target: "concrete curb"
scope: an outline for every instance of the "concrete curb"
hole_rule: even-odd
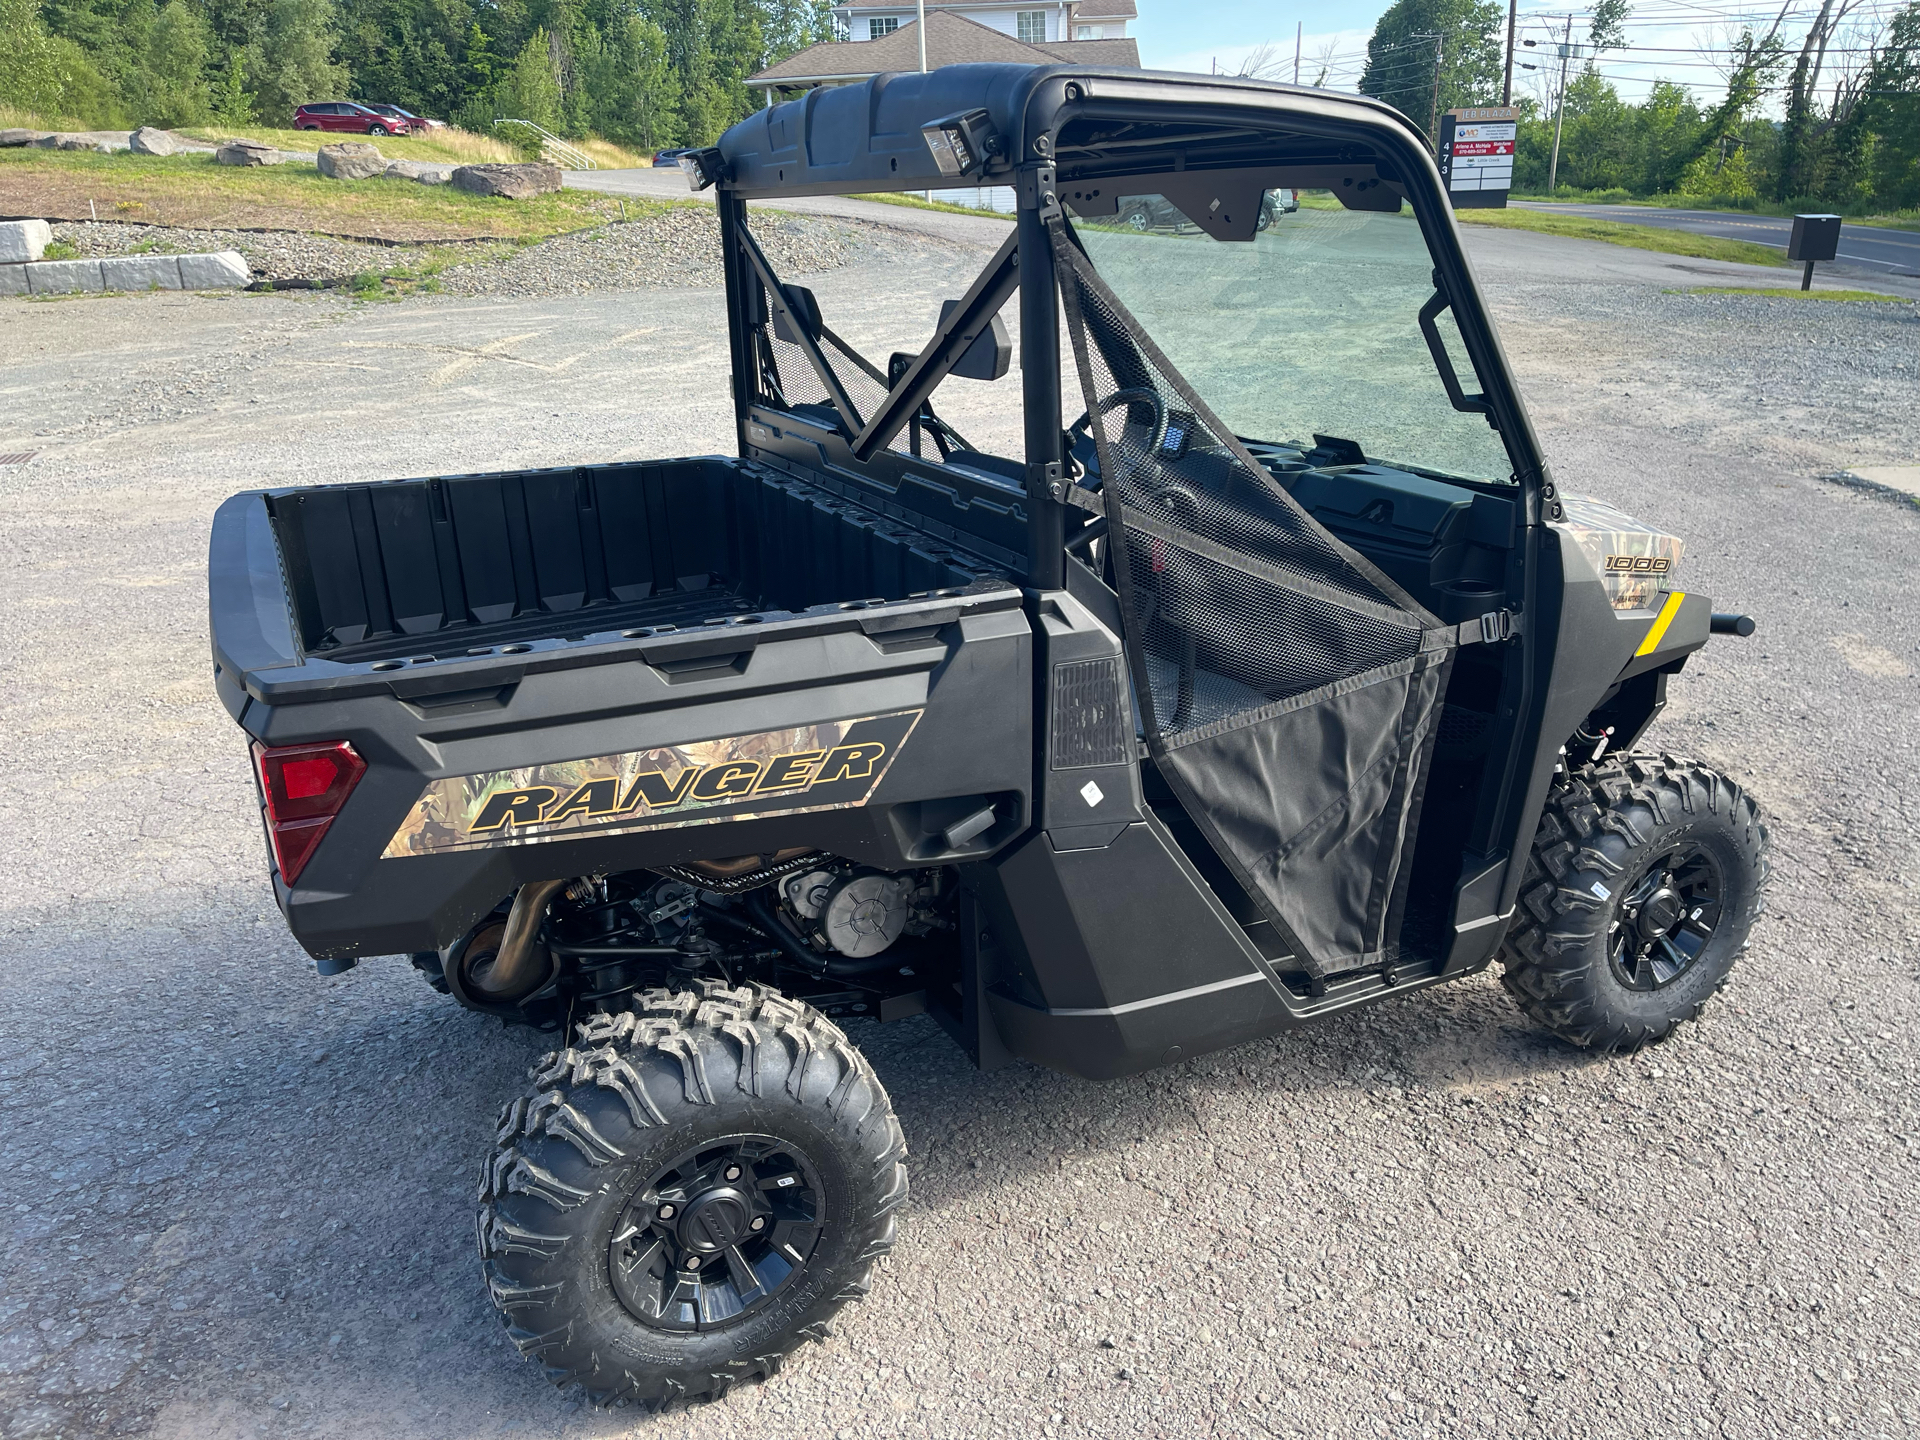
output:
[[[0,265],[0,296],[139,291],[158,289],[200,291],[247,289],[253,282],[252,271],[238,251],[175,256],[150,254],[21,263]]]

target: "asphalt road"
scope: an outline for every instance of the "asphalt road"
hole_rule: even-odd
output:
[[[914,1200],[872,1296],[772,1383],[664,1420],[582,1409],[512,1352],[485,1296],[471,1244],[475,1170],[497,1113],[545,1042],[456,1009],[396,959],[319,980],[271,906],[242,739],[212,695],[205,646],[204,547],[213,506],[240,488],[695,453],[728,443],[721,298],[710,289],[362,306],[332,295],[134,296],[0,304],[0,454],[40,450],[31,465],[0,467],[0,954],[0,1432],[21,1437],[478,1437],[1171,1436],[1912,1436],[1920,1418],[1920,976],[1912,939],[1920,884],[1920,649],[1911,620],[1920,509],[1819,480],[1842,464],[1913,461],[1920,326],[1914,307],[1671,294],[1742,270],[1505,232],[1468,238],[1560,481],[1688,536],[1685,583],[1761,618],[1754,641],[1718,641],[1676,682],[1658,741],[1727,768],[1768,807],[1777,851],[1771,912],[1728,992],[1672,1043],[1635,1058],[1587,1057],[1530,1028],[1489,976],[1128,1081],[1094,1086],[1021,1066],[980,1076],[925,1019],[857,1029],[908,1131]],[[894,338],[899,305],[927,322],[978,266],[978,250],[810,277],[831,322],[858,343]]]
[[[1516,208],[1579,215],[1625,223],[1683,230],[1701,235],[1754,242],[1786,250],[1793,220],[1735,212],[1669,209],[1647,206],[1611,205],[1527,201],[1516,202]],[[1920,231],[1843,223],[1835,264],[1907,276],[1920,276]]]

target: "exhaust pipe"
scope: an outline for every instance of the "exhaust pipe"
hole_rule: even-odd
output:
[[[539,974],[534,956],[534,943],[553,897],[572,882],[569,878],[525,883],[516,893],[495,959],[482,975],[468,971],[467,983],[487,999],[504,1001],[517,999],[537,986],[544,976]]]

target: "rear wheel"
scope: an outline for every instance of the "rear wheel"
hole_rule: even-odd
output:
[[[491,1292],[515,1344],[559,1385],[578,1384],[599,1404],[631,1401],[651,1408],[720,1397],[736,1384],[763,1379],[804,1339],[824,1339],[831,1315],[866,1292],[873,1263],[894,1241],[894,1212],[906,1201],[905,1147],[887,1096],[867,1062],[831,1021],[762,987],[703,982],[700,992],[647,991],[632,1012],[596,1017],[579,1026],[575,1046],[546,1057],[534,1072],[537,1094],[508,1105],[482,1177],[478,1240]]]
[[[1763,907],[1769,871],[1766,828],[1756,805],[1735,783],[1703,765],[1672,759],[1628,755],[1575,772],[1557,782],[1544,809],[1515,916],[1502,948],[1506,988],[1531,1017],[1577,1045],[1626,1052],[1665,1038],[1678,1023],[1696,1017],[1729,976]]]

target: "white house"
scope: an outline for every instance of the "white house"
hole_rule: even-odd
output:
[[[962,0],[958,3],[927,3],[928,15],[940,11],[956,14],[1027,43],[1100,40],[1128,38],[1128,23],[1138,17],[1133,0],[1002,0]],[[832,13],[850,41],[874,40],[915,21],[916,10],[912,4],[854,3],[835,6]]]
[[[1138,43],[1125,30],[1137,14],[1132,0],[1009,0],[1009,4],[983,0],[949,3],[927,3],[925,58],[927,69],[958,63],[1005,62],[1036,64],[1070,63],[1139,69]],[[860,2],[837,7],[833,12],[850,39],[813,45],[750,77],[745,84],[766,91],[767,102],[815,87],[856,82],[883,72],[921,69],[920,40],[914,7]]]

